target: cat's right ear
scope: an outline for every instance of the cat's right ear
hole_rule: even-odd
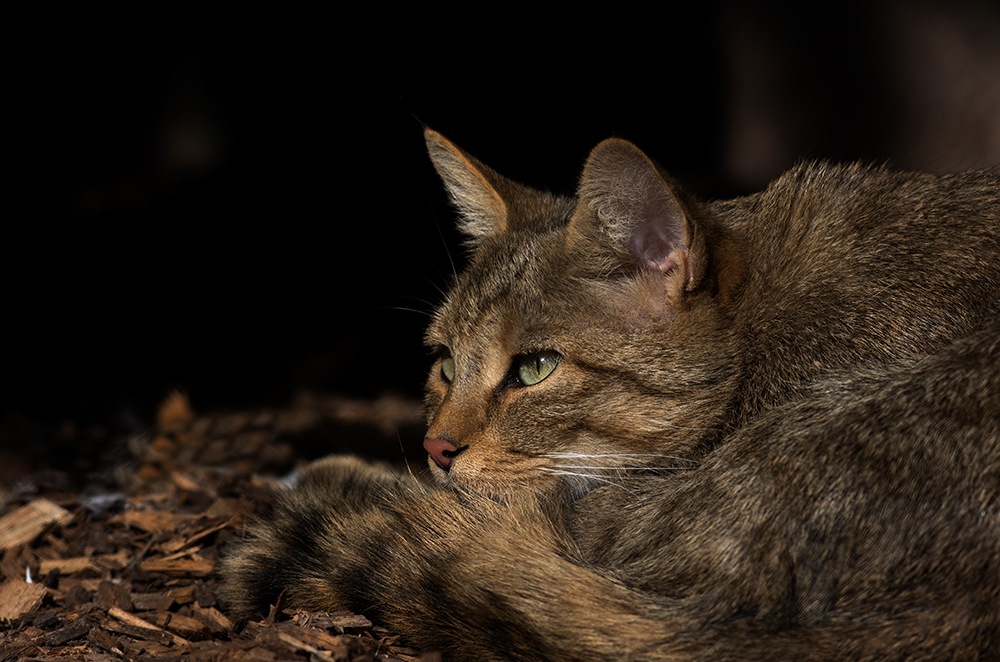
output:
[[[433,130],[425,129],[425,139],[432,162],[461,215],[460,229],[469,237],[474,247],[487,237],[568,217],[572,209],[572,200],[557,197],[514,182],[498,174]]]
[[[440,134],[430,129],[425,129],[424,135],[431,160],[462,217],[462,230],[474,240],[504,231],[507,227],[508,208],[498,189],[497,183],[503,178],[455,145]]]

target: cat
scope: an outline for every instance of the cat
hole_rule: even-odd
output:
[[[426,387],[428,464],[436,489],[355,458],[331,457],[306,468],[294,489],[284,491],[221,566],[228,606],[241,619],[267,612],[282,593],[288,607],[355,610],[403,635],[414,646],[457,660],[767,660],[998,659],[1000,650],[1000,182],[994,171],[935,176],[857,165],[802,163],[756,195],[705,204],[692,197],[641,151],[626,140],[607,139],[590,152],[576,197],[559,197],[513,183],[429,129],[425,135],[433,163],[460,212],[472,255],[430,324],[426,339],[436,356]]]

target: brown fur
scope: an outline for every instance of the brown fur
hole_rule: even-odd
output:
[[[266,609],[283,588],[292,606],[361,611],[399,631],[421,648],[443,650],[449,659],[585,660],[982,659],[999,654],[1000,539],[1000,177],[992,172],[931,176],[858,166],[801,165],[755,196],[710,204],[696,202],[632,144],[608,140],[591,152],[576,199],[556,198],[507,181],[432,131],[427,134],[432,160],[464,215],[473,255],[428,329],[427,341],[439,355],[427,385],[429,467],[443,489],[426,494],[416,484],[351,459],[332,458],[313,465],[222,567],[234,612],[245,617]],[[518,377],[519,356],[558,351],[559,363],[549,376],[530,386]]]

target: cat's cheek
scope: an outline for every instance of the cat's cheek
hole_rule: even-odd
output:
[[[429,426],[440,409],[449,389],[436,377],[430,378],[425,386],[424,403],[425,416],[426,424]]]

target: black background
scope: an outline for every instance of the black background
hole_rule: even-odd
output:
[[[451,211],[422,145],[422,125],[435,128],[505,175],[537,187],[570,194],[590,147],[612,134],[632,140],[697,193],[708,198],[752,192],[800,158],[860,159],[934,171],[998,166],[1000,19],[990,3],[884,3],[797,11],[779,3],[708,3],[695,10],[549,16],[425,13],[353,16],[297,15],[220,17],[116,17],[119,26],[40,34],[12,60],[8,91],[8,208],[3,220],[3,354],[0,366],[0,442],[9,449],[31,443],[25,425],[123,428],[148,424],[157,403],[173,387],[187,390],[197,410],[283,404],[300,388],[369,398],[388,390],[418,396],[428,362],[420,337],[428,314],[463,258]]]

